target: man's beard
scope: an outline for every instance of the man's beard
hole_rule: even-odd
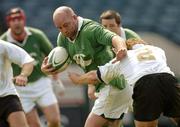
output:
[[[14,33],[13,31],[14,35],[18,36],[22,34],[23,33],[23,29],[19,27],[17,27],[16,29],[15,27]]]

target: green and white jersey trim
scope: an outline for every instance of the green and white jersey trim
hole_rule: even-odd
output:
[[[21,47],[23,47],[26,43],[29,36],[33,34],[27,29],[29,28],[25,27],[25,31],[27,35],[26,36],[22,43],[20,43],[14,39],[13,38],[11,35],[11,29],[8,29],[6,36],[7,36],[7,41],[10,42],[15,43]]]

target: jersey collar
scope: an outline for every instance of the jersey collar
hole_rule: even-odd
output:
[[[77,37],[79,33],[79,31],[80,31],[83,24],[83,18],[79,16],[78,17],[78,30],[76,36]],[[72,41],[72,40],[68,38],[69,41],[73,43],[75,42],[76,38]]]
[[[27,29],[29,28],[25,27],[25,31],[27,34],[23,42],[24,43],[20,43],[13,38],[11,34],[11,29],[9,28],[7,32],[7,41],[12,43],[16,43],[21,46],[24,46],[26,42],[28,37],[33,34]]]
[[[120,27],[121,35],[120,36],[124,39],[126,40],[126,35],[124,30],[123,27]]]

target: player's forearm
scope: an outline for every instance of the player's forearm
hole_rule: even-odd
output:
[[[98,84],[98,81],[96,71],[91,71],[87,73],[80,76],[78,82],[78,84],[94,84],[94,86],[97,82]]]
[[[124,39],[118,36],[114,36],[112,39],[112,44],[116,51],[124,49],[128,49],[126,47],[126,44]]]
[[[20,75],[26,76],[27,77],[32,73],[34,65],[33,66],[33,62],[29,62],[31,63],[25,63],[22,68]]]

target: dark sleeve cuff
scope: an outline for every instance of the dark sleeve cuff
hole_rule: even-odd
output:
[[[97,70],[97,75],[98,79],[102,82],[104,82],[101,77],[101,74],[99,68]]]

